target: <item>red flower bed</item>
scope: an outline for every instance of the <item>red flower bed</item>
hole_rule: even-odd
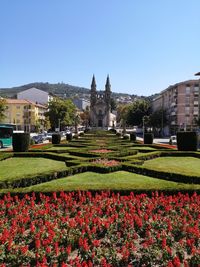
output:
[[[0,266],[59,266],[63,267],[72,266],[108,266],[185,266],[199,266],[200,260],[200,196],[195,194],[191,197],[187,194],[179,194],[172,196],[159,195],[155,193],[150,197],[144,194],[123,196],[106,192],[92,196],[90,192],[80,193],[53,193],[51,197],[41,194],[38,201],[34,195],[25,195],[21,200],[16,196],[12,197],[8,195],[0,200]]]
[[[121,163],[120,162],[115,160],[101,159],[97,159],[91,162],[96,165],[102,165],[106,167],[111,166],[117,166]]]
[[[90,150],[90,152],[99,153],[105,153],[114,152],[112,150],[104,149],[98,149],[94,150]]]

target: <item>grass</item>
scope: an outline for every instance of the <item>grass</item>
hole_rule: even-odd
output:
[[[12,180],[26,176],[34,174],[37,174],[49,171],[54,171],[67,169],[66,168],[65,162],[62,162],[48,159],[40,158],[10,158],[0,162],[0,180]]]
[[[169,172],[178,173],[189,175],[200,176],[200,159],[192,157],[162,157],[154,159],[146,161],[145,161],[143,166],[150,169],[157,170],[165,171]]]
[[[64,191],[79,190],[140,190],[144,191],[147,190],[195,190],[200,189],[200,185],[185,184],[181,183],[167,181],[136,174],[123,171],[113,173],[105,174],[101,174],[90,172],[83,173],[68,177],[32,186],[26,188],[22,188],[11,190],[13,192],[33,192],[31,191],[40,192]],[[10,190],[0,190],[0,193],[10,191]]]

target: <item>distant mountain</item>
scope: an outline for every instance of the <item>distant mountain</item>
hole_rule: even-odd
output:
[[[90,89],[82,87],[76,86],[71,85],[63,83],[51,84],[47,82],[46,83],[38,82],[34,82],[36,83],[31,83],[24,85],[16,87],[8,88],[0,88],[0,96],[5,97],[12,98],[16,98],[17,94],[18,93],[33,87],[61,97],[68,98],[80,97],[89,98],[90,90]],[[151,99],[156,96],[155,95],[147,97],[142,96],[132,95],[124,93],[120,93],[112,92],[112,97],[116,99],[116,98],[125,97],[129,97],[133,100],[137,98],[148,99],[146,100]]]
[[[18,93],[27,89],[34,87],[41,90],[51,93],[55,95],[62,95],[66,97],[71,97],[76,95],[77,94],[89,94],[89,89],[81,87],[69,85],[70,84],[61,83],[53,84],[47,83],[49,82],[44,83],[38,82],[34,82],[36,83],[32,83],[16,87],[8,88],[0,88],[0,95],[4,97],[6,97],[15,98],[17,94]]]

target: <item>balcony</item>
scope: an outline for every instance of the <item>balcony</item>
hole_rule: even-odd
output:
[[[175,116],[176,114],[175,110],[174,112],[173,110],[171,113],[171,116]]]
[[[194,106],[198,106],[199,104],[199,102],[198,101],[194,101]]]

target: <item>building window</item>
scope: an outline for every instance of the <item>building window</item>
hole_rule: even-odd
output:
[[[185,114],[188,115],[190,114],[190,107],[185,107]]]
[[[18,119],[17,118],[16,123],[20,123],[20,120]]]
[[[186,96],[185,100],[185,104],[188,105],[190,104],[190,97],[188,96]]]
[[[16,116],[19,117],[22,115],[19,113],[17,113]]]
[[[188,85],[186,88],[186,91],[185,91],[187,95],[190,94],[190,87]]]
[[[20,109],[20,106],[16,106],[17,109]]]

